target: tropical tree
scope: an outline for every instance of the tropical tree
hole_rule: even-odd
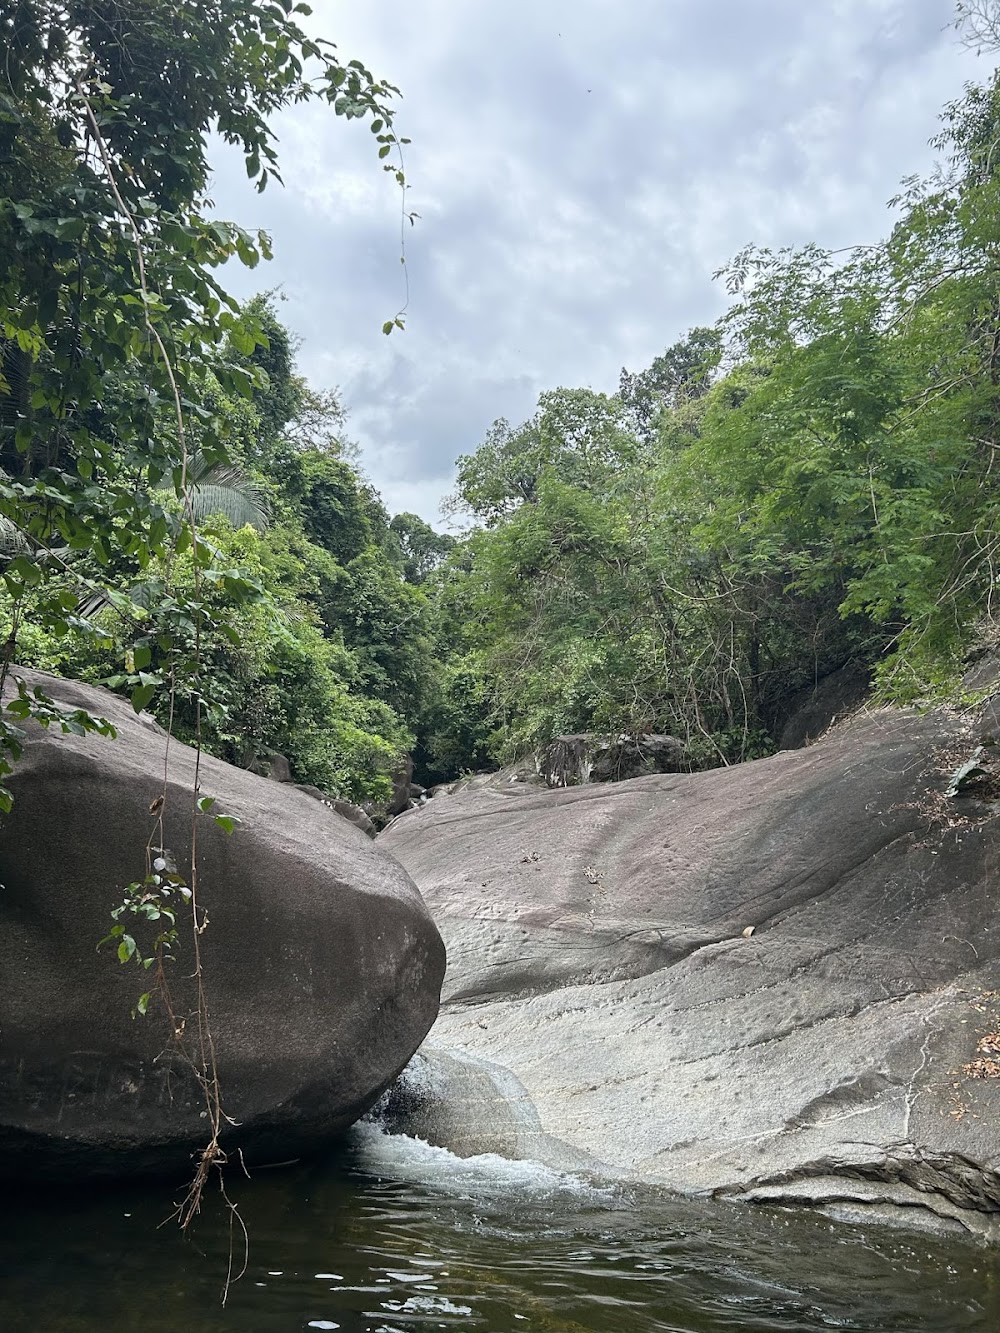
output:
[[[417,585],[424,584],[433,571],[437,569],[456,545],[456,539],[448,534],[438,533],[425,520],[408,511],[394,516],[388,526],[398,542],[402,563],[403,576],[407,582]]]
[[[208,142],[213,131],[242,151],[248,173],[262,188],[279,173],[272,115],[291,103],[320,97],[344,118],[367,118],[383,158],[393,150],[391,87],[376,81],[360,62],[341,63],[332,45],[313,39],[298,25],[308,6],[240,0],[123,0],[70,3],[66,0],[17,0],[0,11],[0,159],[4,164],[0,217],[0,520],[27,543],[5,566],[3,575],[13,608],[8,640],[16,644],[29,591],[34,620],[56,634],[90,631],[75,611],[79,580],[105,586],[188,544],[206,571],[214,555],[192,530],[191,465],[198,452],[205,472],[227,462],[226,431],[210,405],[214,388],[240,399],[265,382],[266,369],[246,360],[265,339],[260,324],[242,317],[215,274],[230,256],[252,265],[269,253],[267,238],[212,218],[207,208]],[[180,512],[159,502],[165,483],[184,498]],[[147,700],[152,676],[134,682],[138,701]],[[0,739],[13,755],[17,736],[9,728]]]
[[[953,691],[969,643],[993,634],[1000,563],[1000,483],[996,463],[1000,417],[1000,75],[946,106],[937,145],[942,162],[927,179],[905,182],[888,238],[845,254],[810,246],[776,253],[749,247],[723,274],[735,301],[716,330],[697,330],[637,375],[624,374],[617,400],[566,389],[542,396],[536,416],[517,429],[498,421],[476,453],[459,460],[459,499],[482,526],[469,534],[447,593],[466,611],[455,662],[474,669],[479,699],[486,698],[495,756],[506,756],[563,730],[669,730],[686,740],[693,764],[750,757],[773,747],[794,692],[844,664],[873,672],[885,697],[908,700]],[[990,40],[996,5],[974,5],[977,41]]]
[[[701,397],[710,387],[721,356],[722,337],[718,328],[698,327],[691,330],[684,339],[674,344],[643,371],[633,375],[623,368],[620,376],[618,397],[627,410],[634,428],[640,436],[647,439],[654,435],[668,409],[677,409],[687,402]]]

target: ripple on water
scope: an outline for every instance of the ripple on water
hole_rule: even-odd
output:
[[[223,1209],[208,1205],[192,1245],[158,1224],[170,1210],[171,1194],[157,1185],[85,1196],[7,1197],[0,1221],[0,1328],[5,1333],[104,1333],[141,1327],[144,1333],[290,1333],[308,1329],[338,1329],[346,1333],[420,1333],[457,1328],[497,1333],[805,1333],[836,1328],[861,1333],[994,1333],[1000,1325],[1000,1257],[971,1244],[836,1223],[817,1215],[673,1200],[489,1155],[463,1160],[413,1139],[386,1136],[374,1127],[361,1127],[348,1150],[328,1160],[231,1184],[251,1236],[249,1270],[222,1308],[218,1297],[228,1261],[229,1230]]]

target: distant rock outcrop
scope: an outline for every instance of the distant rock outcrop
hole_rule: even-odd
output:
[[[444,1005],[432,1037],[436,1049],[464,1059],[479,1056],[514,1073],[538,1116],[537,1151],[553,1138],[620,1175],[690,1193],[813,1206],[998,1234],[1000,1219],[1000,942],[995,893],[1000,855],[998,719],[881,710],[857,715],[808,748],[721,770],[551,791],[512,786],[459,791],[399,818],[380,838],[418,883],[449,947]]]
[[[655,773],[678,772],[684,768],[685,750],[683,742],[671,736],[655,734],[632,736],[625,735],[611,739],[590,733],[556,736],[535,755],[535,769],[548,787],[564,787],[596,782],[615,782]]]
[[[190,921],[184,925],[168,973],[172,1011],[170,1022],[155,994],[144,1019],[129,1015],[152,975],[96,946],[112,925],[110,914],[130,882],[144,878],[148,840],[157,837],[155,807],[164,790],[165,734],[148,716],[136,717],[126,701],[96,688],[17,671],[31,685],[39,684],[58,701],[107,717],[119,731],[115,740],[26,726],[24,753],[11,782],[16,800],[0,834],[0,1175],[60,1180],[154,1171],[181,1174],[208,1137],[205,1105],[188,1057],[201,1061]],[[199,925],[207,1011],[227,1123],[222,1144],[241,1149],[248,1163],[294,1157],[322,1145],[365,1112],[406,1063],[435,1018],[444,963],[442,941],[409,877],[356,827],[287,782],[277,784],[203,755],[199,770],[200,791],[217,803],[198,820]],[[164,851],[188,880],[195,752],[175,742],[168,748]],[[214,823],[217,811],[240,821],[230,836]]]
[[[436,785],[427,795],[431,797],[479,790],[533,787],[563,788],[594,783],[612,783],[650,774],[685,771],[689,767],[685,744],[672,736],[659,734],[623,735],[613,738],[590,732],[556,736],[547,744],[500,769],[469,774],[452,782]]]

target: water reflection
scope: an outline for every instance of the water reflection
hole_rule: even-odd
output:
[[[816,1215],[728,1208],[597,1186],[529,1164],[488,1157],[464,1162],[409,1139],[388,1140],[369,1129],[360,1131],[353,1147],[321,1163],[260,1174],[232,1187],[251,1236],[250,1266],[222,1309],[219,1292],[229,1263],[230,1231],[219,1200],[210,1199],[191,1243],[162,1222],[172,1198],[162,1185],[120,1190],[94,1196],[7,1198],[0,1227],[0,1327],[6,1332],[97,1333],[141,1328],[146,1333],[264,1333],[336,1328],[346,1333],[413,1333],[446,1329],[549,1333],[718,1333],[786,1333],[836,1328],[862,1333],[979,1330],[1000,1328],[1000,1256],[973,1244],[832,1223]]]

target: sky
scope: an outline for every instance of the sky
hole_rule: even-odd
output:
[[[291,108],[276,120],[285,186],[254,193],[238,154],[220,145],[213,150],[213,198],[217,214],[272,234],[274,260],[251,273],[228,265],[223,280],[240,299],[264,289],[281,289],[280,318],[300,338],[299,367],[316,388],[339,387],[363,466],[391,512],[413,511],[441,529],[440,500],[453,488],[455,458],[475,450],[496,417],[517,423],[531,416],[540,392],[563,385],[614,393],[622,366],[637,372],[695,325],[713,322],[726,308],[725,288],[712,275],[748,243],[775,247],[813,242],[831,249],[876,240],[892,226],[887,204],[902,178],[929,170],[939,109],[991,69],[955,40],[952,0],[346,0],[314,0],[309,30],[336,42],[342,60],[356,58],[401,90],[395,129],[413,141],[406,150],[407,208],[420,218],[404,228],[409,294],[405,333],[380,331],[405,300],[400,251],[400,192],[376,159],[377,144],[364,122],[345,122],[321,104]]]

